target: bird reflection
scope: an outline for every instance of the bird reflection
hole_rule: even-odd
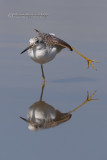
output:
[[[28,129],[34,131],[36,131],[40,129],[44,129],[54,127],[62,123],[67,121],[71,118],[72,114],[72,112],[76,111],[78,109],[88,102],[91,101],[96,100],[98,99],[92,99],[92,98],[96,92],[96,90],[90,97],[88,91],[87,93],[87,97],[86,99],[82,104],[75,108],[73,110],[66,113],[62,113],[62,112],[54,108],[54,107],[42,100],[43,94],[44,86],[42,86],[41,97],[40,95],[40,100],[36,102],[32,105],[29,107],[27,117],[29,119],[26,119],[22,117],[20,117],[20,118],[28,123]]]

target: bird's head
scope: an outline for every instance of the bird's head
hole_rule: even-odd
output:
[[[31,37],[29,41],[30,45],[28,47],[23,50],[20,54],[21,54],[32,48],[33,50],[34,47],[38,49],[40,49],[40,48],[44,46],[42,45],[44,45],[42,40],[41,37],[33,37],[32,39]]]

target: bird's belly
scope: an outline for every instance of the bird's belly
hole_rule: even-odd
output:
[[[49,50],[45,49],[41,50],[35,50],[31,49],[28,51],[28,55],[32,58],[31,59],[38,63],[43,64],[48,62],[54,59],[56,55],[57,51],[56,53],[56,48],[53,48]]]

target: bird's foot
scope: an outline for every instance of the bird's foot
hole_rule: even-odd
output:
[[[99,100],[96,98],[97,99],[93,99],[91,98],[95,95],[96,91],[90,96],[89,97],[89,92],[87,90],[87,97],[85,101],[77,107],[71,111],[67,113],[71,113],[75,111],[84,105],[88,102],[96,100]]]
[[[82,57],[86,60],[87,60],[88,66],[89,69],[89,64],[96,70],[97,70],[95,66],[94,66],[92,62],[98,62],[100,61],[92,60],[86,57],[79,52],[73,47],[72,48],[73,50]]]
[[[91,98],[95,95],[96,91],[90,96],[89,97],[89,92],[87,90],[87,97],[86,101],[88,102],[89,101],[98,100],[98,98],[94,99]]]
[[[89,68],[89,64],[96,70],[97,70],[95,66],[94,66],[92,62],[99,62],[99,61],[88,59],[86,56],[85,59],[86,59],[88,64],[88,68]]]

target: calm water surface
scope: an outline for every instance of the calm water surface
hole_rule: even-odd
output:
[[[14,2],[10,0],[9,5],[3,1],[2,3],[6,10],[5,14],[2,6],[0,12],[0,17],[2,21],[0,35],[0,101],[1,105],[0,110],[0,159],[4,160],[9,159],[13,160],[26,159],[24,160],[33,159],[52,159],[50,160],[59,159],[74,159],[89,160],[91,159],[98,160],[107,158],[107,104],[106,100],[107,84],[107,70],[106,72],[107,65],[106,61],[107,57],[106,51],[107,37],[107,31],[106,33],[107,23],[105,20],[107,13],[107,2],[103,0],[101,3],[94,0],[87,4],[84,0],[80,3],[76,1],[72,3],[68,0],[60,5],[56,5],[59,3],[53,2],[51,3],[47,1],[40,9],[40,2],[36,3],[37,8],[44,11],[44,6],[50,15],[46,18],[24,19],[10,19],[6,16],[11,12],[13,7],[20,12],[24,10],[26,13],[26,9],[24,1]],[[87,90],[90,96],[96,89],[96,93],[93,97],[94,99],[98,98],[99,100],[89,102],[84,105],[73,113],[71,119],[64,123],[52,128],[35,131],[29,131],[27,123],[23,121],[20,117],[27,118],[28,109],[36,102],[40,100],[42,84],[40,65],[30,60],[26,53],[22,55],[18,55],[28,44],[29,38],[35,35],[33,29],[35,27],[44,32],[53,32],[61,38],[72,44],[75,48],[88,57],[100,61],[100,63],[94,64],[98,70],[96,72],[91,66],[87,70],[87,63],[78,55],[74,52],[70,53],[66,48],[58,55],[57,55],[55,60],[45,65],[44,64],[44,69],[46,80],[43,97],[42,100],[56,109],[64,113],[69,112],[81,104],[87,99]],[[35,2],[32,0],[29,7],[29,2],[25,3],[29,12],[36,11],[34,6]],[[22,3],[21,8],[20,3]]]

